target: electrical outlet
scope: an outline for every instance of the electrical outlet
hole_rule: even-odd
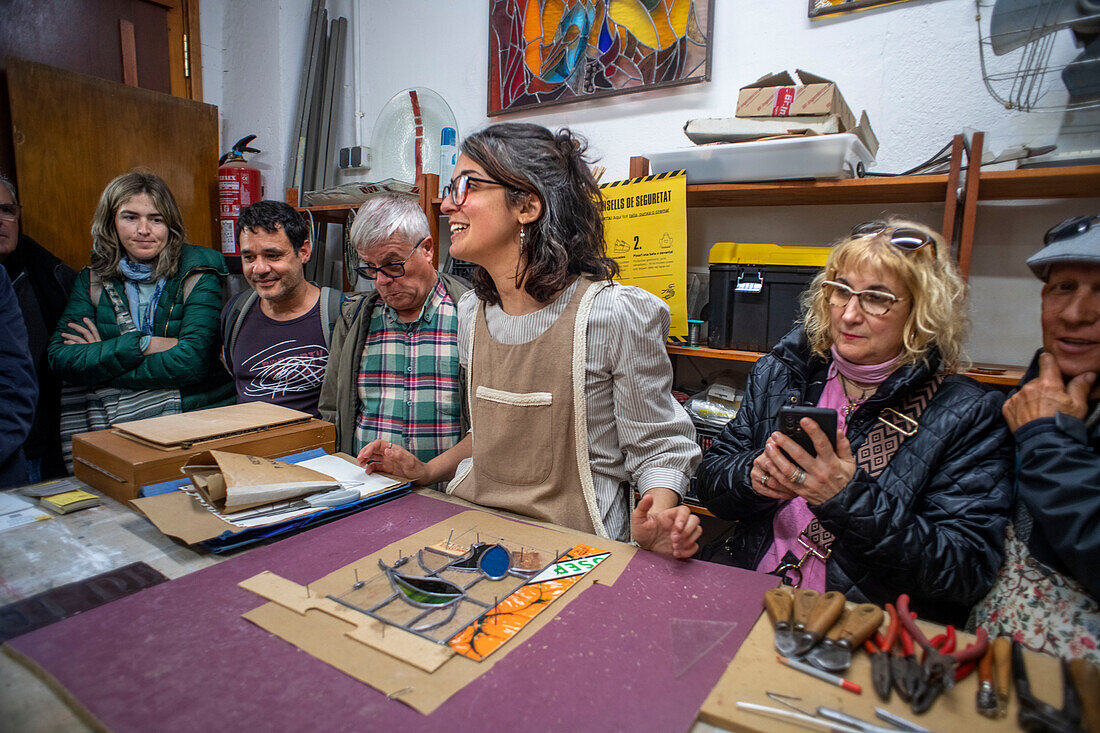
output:
[[[338,167],[342,169],[355,168],[369,168],[371,156],[370,148],[367,146],[353,146],[339,149]]]

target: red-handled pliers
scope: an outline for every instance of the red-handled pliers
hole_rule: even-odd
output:
[[[871,676],[874,689],[883,701],[889,700],[892,683],[892,651],[898,637],[900,629],[897,612],[893,604],[887,603],[885,607],[889,618],[887,633],[884,638],[877,630],[873,636],[873,641],[869,639],[864,644],[865,648],[871,656]]]
[[[957,667],[981,658],[988,645],[988,638],[984,629],[979,628],[974,642],[961,651],[954,651],[954,629],[949,626],[943,641],[945,647],[949,637],[952,644],[951,652],[942,652],[931,642],[925,636],[909,613],[909,598],[907,594],[901,594],[897,601],[897,608],[903,627],[926,652],[923,666],[924,672],[924,684],[920,695],[913,698],[912,705],[914,712],[921,713],[927,710],[941,693],[949,689],[954,684]]]

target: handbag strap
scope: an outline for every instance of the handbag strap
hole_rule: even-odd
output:
[[[943,375],[938,374],[906,400],[898,411],[888,407],[879,415],[876,424],[856,453],[856,465],[874,478],[880,475],[905,440],[918,432],[920,417],[943,382]],[[815,516],[801,533],[828,557],[829,549],[835,538]]]
[[[873,477],[877,477],[885,468],[906,439],[916,434],[919,428],[919,418],[934,396],[944,379],[943,375],[936,375],[906,400],[899,410],[888,408],[879,415],[875,426],[855,455],[857,465]]]

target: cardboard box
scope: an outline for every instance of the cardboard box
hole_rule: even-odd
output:
[[[273,458],[315,448],[322,448],[331,453],[335,451],[335,425],[313,418],[307,421],[260,430],[167,450],[130,439],[115,429],[78,434],[73,439],[74,472],[76,477],[121,502],[126,503],[138,497],[141,486],[183,478],[180,468],[194,455],[207,450],[218,450]]]
[[[829,116],[835,116],[837,129],[828,132],[850,132],[858,135],[873,157],[877,155],[878,143],[865,112],[857,119],[834,82],[803,70],[797,70],[793,76],[786,71],[767,75],[740,89],[735,114],[738,118],[765,118],[810,117],[820,121]]]
[[[735,115],[739,117],[777,117],[838,114],[842,121],[855,125],[855,118],[834,82],[806,71],[796,70],[796,77],[785,71],[767,75],[740,89]]]

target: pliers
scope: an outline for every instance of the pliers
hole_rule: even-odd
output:
[[[900,612],[894,610],[899,620],[899,636],[902,649],[900,654],[896,654],[890,657],[891,674],[894,687],[903,701],[908,703],[919,693],[924,683],[924,675],[923,670],[914,655],[914,645],[912,637],[903,625],[900,625]]]
[[[926,652],[923,667],[924,672],[923,687],[918,695],[912,699],[912,710],[918,714],[926,711],[940,694],[950,689],[955,680],[957,668],[969,662],[979,660],[988,646],[988,636],[984,629],[978,628],[975,641],[962,651],[954,652],[954,629],[950,627],[942,642],[946,648],[949,635],[951,639],[951,652],[942,652],[931,642],[925,636],[909,613],[909,598],[907,594],[900,594],[896,605],[902,626]]]
[[[1082,730],[1082,702],[1072,679],[1068,663],[1062,659],[1063,693],[1063,706],[1061,710],[1056,709],[1050,704],[1040,701],[1032,695],[1020,643],[1013,640],[1012,646],[1013,672],[1019,707],[1017,720],[1021,728],[1030,733],[1076,733]]]
[[[864,645],[871,658],[871,674],[873,686],[876,692],[883,701],[889,701],[892,684],[892,651],[899,634],[899,626],[897,612],[893,604],[887,603],[885,607],[889,620],[887,633],[884,638],[877,630],[873,636],[873,640],[866,640]]]

